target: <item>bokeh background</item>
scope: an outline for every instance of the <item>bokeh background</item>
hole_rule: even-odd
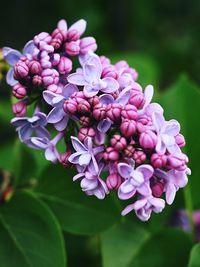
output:
[[[69,25],[81,18],[87,20],[88,24],[86,34],[95,37],[99,46],[97,51],[98,55],[105,54],[115,61],[122,59],[127,60],[131,66],[136,68],[139,73],[139,80],[144,86],[150,83],[154,85],[156,92],[155,97],[167,108],[166,115],[170,118],[174,117],[181,121],[188,146],[187,152],[191,159],[191,166],[193,173],[190,184],[187,190],[179,193],[172,208],[167,208],[166,212],[162,215],[154,217],[148,225],[152,232],[156,229],[170,224],[171,216],[179,209],[196,210],[200,209],[199,191],[200,187],[199,155],[200,147],[200,125],[199,121],[200,105],[199,87],[200,81],[200,0],[189,1],[185,0],[142,0],[138,1],[124,0],[109,1],[105,0],[78,0],[74,1],[60,0],[55,1],[45,0],[36,0],[32,1],[22,0],[0,1],[0,47],[7,46],[20,50],[26,42],[39,32],[44,31],[52,32],[60,18],[66,19]],[[115,260],[112,264],[107,252],[102,256],[100,246],[100,236],[96,235],[89,237],[70,234],[65,233],[66,247],[68,255],[69,266],[90,266],[101,267],[103,261],[106,267],[118,266]],[[0,169],[9,170],[15,159],[11,154],[16,135],[9,122],[12,117],[10,99],[10,90],[3,79],[0,83]],[[167,255],[165,262],[171,266],[187,266],[189,255],[190,245],[186,244],[178,253],[181,258],[181,250],[186,253],[182,260],[182,265],[177,265],[179,260],[170,262]],[[115,246],[115,239],[111,236],[115,234],[115,230],[104,234],[101,240],[104,244],[103,252],[108,246],[108,250]],[[119,235],[119,241],[126,233],[125,229]],[[136,261],[134,267],[146,266]],[[153,261],[151,266],[158,267],[163,267],[166,265],[154,265]],[[117,255],[111,250],[110,252],[114,259]],[[129,239],[124,245],[131,246]],[[164,245],[165,236],[160,235],[162,240]],[[120,267],[133,266],[120,264]],[[41,155],[37,156],[35,158],[41,160]],[[152,253],[156,253],[156,246]],[[148,246],[143,251],[148,251]],[[156,236],[153,242],[157,242]],[[163,245],[163,251],[167,246]],[[181,242],[176,245],[181,246]]]

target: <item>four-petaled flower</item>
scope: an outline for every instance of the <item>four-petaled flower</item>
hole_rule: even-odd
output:
[[[47,123],[47,119],[45,114],[36,110],[33,115],[33,117],[17,117],[12,119],[11,122],[13,125],[17,127],[16,129],[18,132],[20,140],[23,142],[29,138],[30,138],[33,133],[35,133],[37,137],[44,138],[49,138],[49,133],[46,129],[45,127]]]
[[[174,155],[178,155],[181,154],[181,151],[179,147],[176,143],[175,137],[180,131],[180,124],[175,120],[165,121],[164,117],[162,113],[154,112],[152,116],[153,122],[157,135],[157,139],[156,152],[163,154],[167,151],[166,150],[170,153]]]
[[[94,173],[87,171],[79,173],[73,177],[73,181],[75,181],[81,179],[81,183],[80,184],[83,191],[88,195],[94,195],[99,199],[104,199],[106,195],[109,191],[106,184],[100,177],[100,175],[104,167],[104,164],[102,163],[100,164],[99,165],[99,169],[98,173]]]
[[[93,54],[88,58],[89,59],[84,62],[82,71],[79,70],[79,71],[68,76],[68,82],[79,86],[84,86],[84,87],[83,91],[86,97],[92,97],[98,94],[99,91],[106,93],[112,93],[118,90],[119,86],[118,82],[113,78],[111,77],[106,77],[102,79],[101,80],[102,66],[99,58],[97,55]]]
[[[150,218],[152,211],[156,213],[161,213],[165,206],[165,202],[164,200],[160,198],[156,198],[151,195],[150,196],[144,197],[143,197],[135,202],[135,203],[129,205],[122,211],[122,215],[124,216],[133,210],[135,210],[135,212],[138,218],[142,221],[146,221]]]
[[[154,170],[151,166],[146,164],[142,165],[141,165],[135,169],[134,170],[134,166],[132,166],[126,163],[119,163],[118,166],[118,171],[119,173],[125,180],[121,185],[118,190],[118,195],[120,199],[128,199],[134,196],[136,192],[136,191],[143,196],[147,196],[151,194],[151,191],[149,183],[149,179],[153,176]]]
[[[72,144],[76,152],[71,155],[68,160],[72,163],[78,165],[79,165],[85,168],[88,167],[88,170],[93,173],[96,173],[96,175],[99,171],[99,167],[96,159],[95,156],[96,155],[100,153],[104,150],[102,146],[97,147],[93,148],[92,139],[90,138],[89,137],[84,140],[84,143],[80,142],[78,138],[72,136],[71,138]]]

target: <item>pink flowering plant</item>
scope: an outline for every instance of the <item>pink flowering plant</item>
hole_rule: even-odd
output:
[[[185,145],[185,138],[180,132],[180,124],[175,120],[166,121],[163,108],[158,103],[152,102],[154,90],[152,85],[147,85],[144,89],[138,82],[138,73],[125,61],[120,61],[114,64],[106,56],[100,56],[96,53],[97,45],[94,37],[82,37],[86,27],[86,21],[82,19],[69,27],[64,19],[59,22],[56,29],[51,33],[43,32],[37,35],[25,45],[22,53],[9,47],[3,47],[3,53],[4,59],[10,66],[6,79],[11,88],[14,101],[12,108],[15,117],[10,121],[18,133],[20,141],[33,149],[43,150],[46,160],[62,164],[66,169],[66,176],[69,169],[76,169],[76,175],[70,179],[80,184],[80,189],[88,196],[94,195],[97,199],[104,199],[114,190],[123,205],[122,213],[123,216],[133,211],[141,221],[148,221],[152,213],[161,213],[166,204],[171,205],[178,190],[186,186],[191,172],[188,166],[188,157],[181,150]],[[57,148],[61,142],[65,144],[61,150]]]

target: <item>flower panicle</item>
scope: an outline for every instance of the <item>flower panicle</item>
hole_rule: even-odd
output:
[[[122,212],[122,216],[133,211],[141,221],[147,221],[150,217],[152,212],[159,213],[164,209],[166,203],[171,205],[179,188],[186,186],[190,172],[188,165],[188,158],[180,149],[185,146],[185,138],[180,132],[180,124],[175,120],[167,121],[164,116],[164,109],[157,103],[152,103],[153,93],[153,86],[149,85],[144,88],[137,82],[138,75],[137,71],[129,66],[127,62],[122,60],[113,65],[106,56],[99,56],[95,53],[97,46],[94,37],[81,37],[86,28],[86,21],[81,19],[68,28],[67,22],[61,19],[53,33],[41,32],[26,44],[22,52],[7,47],[3,48],[4,59],[10,66],[7,76],[7,82],[12,88],[12,93],[16,100],[12,108],[15,115],[11,122],[15,126],[21,142],[34,149],[43,149],[47,160],[60,163],[66,168],[75,168],[78,172],[73,178],[74,182],[79,180],[81,189],[88,195],[93,195],[100,199],[104,199],[111,191],[116,191],[117,195],[120,200],[132,199],[133,203],[128,205]],[[65,147],[61,152],[57,146],[60,141],[64,141]],[[74,67],[74,57],[78,58],[80,66],[76,69]],[[29,114],[29,107],[34,104],[36,108],[33,114]],[[51,134],[56,131],[56,136]]]

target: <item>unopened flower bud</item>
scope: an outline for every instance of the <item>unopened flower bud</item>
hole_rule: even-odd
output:
[[[91,108],[91,107],[88,101],[87,101],[83,99],[79,102],[78,103],[78,107],[77,105],[78,112],[83,113],[81,114],[89,113]]]
[[[19,101],[21,102],[18,102],[12,105],[12,110],[14,114],[18,117],[22,117],[26,114],[27,108],[26,103],[23,101]]]
[[[136,108],[140,109],[144,106],[145,102],[145,99],[143,93],[136,90],[132,90],[132,93],[129,99],[129,103],[135,106],[136,106]]]
[[[138,115],[137,113],[137,109],[134,105],[128,104],[127,105],[126,104],[122,110],[121,114],[123,118],[127,119],[134,120],[136,119]]]
[[[184,136],[181,134],[179,134],[175,136],[175,138],[176,144],[180,147],[184,147],[186,143],[185,140]]]
[[[122,134],[126,137],[130,137],[134,134],[135,134],[137,129],[136,128],[136,122],[133,120],[124,119],[120,126],[120,130]]]
[[[134,152],[133,157],[133,158],[137,164],[142,164],[146,159],[146,155],[142,150],[138,150]]]
[[[19,99],[20,99],[24,98],[27,94],[26,88],[22,85],[19,83],[17,84],[13,87],[12,92],[13,96],[14,96]]]
[[[29,68],[29,72],[34,75],[40,74],[40,73],[42,70],[40,63],[37,61],[30,61],[28,66]]]
[[[115,161],[119,159],[119,152],[118,152],[112,147],[107,147],[105,152],[103,153],[103,157],[105,161]]]
[[[60,54],[56,53],[54,53],[51,59],[51,62],[53,66],[57,66],[60,61]]]
[[[63,74],[68,74],[72,69],[72,62],[69,58],[62,56],[60,59],[60,61],[58,65],[58,70],[60,74],[65,75]]]
[[[28,76],[29,70],[28,66],[27,65],[24,61],[20,60],[15,64],[14,69],[14,77],[17,79],[22,79]]]
[[[69,99],[65,101],[64,104],[63,108],[66,113],[74,114],[77,110],[77,105],[78,105],[76,101],[72,99]]]
[[[98,104],[99,104],[99,97],[98,96],[94,96],[92,97],[91,97],[87,99],[91,106],[93,107]]]
[[[151,164],[152,164],[154,168],[160,168],[165,167],[165,166],[167,162],[167,157],[166,155],[162,155],[157,153],[153,153],[155,154],[152,154],[151,159]]]
[[[80,141],[84,141],[87,137],[89,137],[93,138],[95,135],[95,130],[92,128],[82,128],[79,130],[78,137]]]
[[[127,146],[127,142],[125,138],[120,136],[121,135],[114,135],[111,139],[110,144],[111,142],[112,147],[117,151],[121,151],[122,150]]]
[[[115,79],[117,79],[118,75],[116,70],[115,70],[114,66],[110,65],[105,67],[104,68],[101,75],[102,78],[107,77],[111,77]]]
[[[90,122],[90,118],[86,116],[81,116],[80,119],[80,124],[84,126],[85,127],[89,126]]]
[[[187,156],[183,154],[179,156],[169,155],[167,158],[167,167],[170,169],[177,169],[175,170],[181,171],[185,170],[187,168],[186,163],[188,162],[188,158],[186,157]]]
[[[48,86],[52,84],[57,84],[59,80],[59,73],[54,69],[46,69],[42,71],[42,78],[44,86]]]
[[[118,189],[122,182],[122,177],[117,173],[112,173],[114,174],[110,174],[107,178],[106,180],[106,184],[109,190],[116,190]]]
[[[73,56],[79,55],[80,51],[80,47],[78,42],[76,41],[73,41],[65,43],[65,51],[68,55]]]
[[[70,41],[78,41],[76,40],[80,39],[80,35],[79,31],[76,30],[76,29],[72,29],[68,31],[67,34],[67,40]]]
[[[120,121],[119,120],[121,117],[122,106],[120,104],[114,103],[113,104],[109,104],[107,107],[107,112],[106,114],[108,118],[114,122],[116,121]]]
[[[41,41],[42,41],[48,44],[49,43],[50,43],[52,38],[49,33],[45,32],[41,32],[41,33],[35,36],[33,40],[35,45],[39,45]]]
[[[153,196],[158,198],[161,197],[162,194],[164,190],[164,184],[161,182],[157,182],[151,186],[152,194]]]
[[[38,75],[35,75],[32,80],[33,85],[37,86],[41,86],[42,84],[42,77]]]
[[[157,136],[153,131],[149,130],[146,131],[141,133],[141,134],[139,138],[139,142],[142,147],[146,149],[151,149],[155,148],[155,147],[157,143]]]
[[[95,50],[96,52],[97,47],[96,40],[92,37],[86,37],[80,40],[80,53],[82,54],[86,54],[89,50],[90,52],[90,50],[94,52]]]
[[[106,106],[100,103],[96,105],[95,104],[93,111],[93,117],[97,120],[99,121],[104,119],[106,116]]]
[[[69,148],[65,153],[61,154],[59,160],[61,164],[65,167],[66,167],[66,168],[71,166],[71,164],[68,160],[68,158],[69,158],[71,154],[71,150]]]
[[[46,51],[48,53],[53,53],[54,51],[54,47],[51,45],[50,45],[45,42],[41,41],[39,45],[39,49],[42,51]]]
[[[111,64],[110,59],[104,56],[100,56],[100,60],[103,68],[104,68],[110,65]]]
[[[135,148],[131,145],[130,145],[126,147],[124,151],[125,156],[131,158],[133,157],[135,150]]]
[[[52,85],[47,86],[47,90],[51,91],[52,92],[57,94],[61,94],[62,92],[62,88],[55,84],[50,84]]]

